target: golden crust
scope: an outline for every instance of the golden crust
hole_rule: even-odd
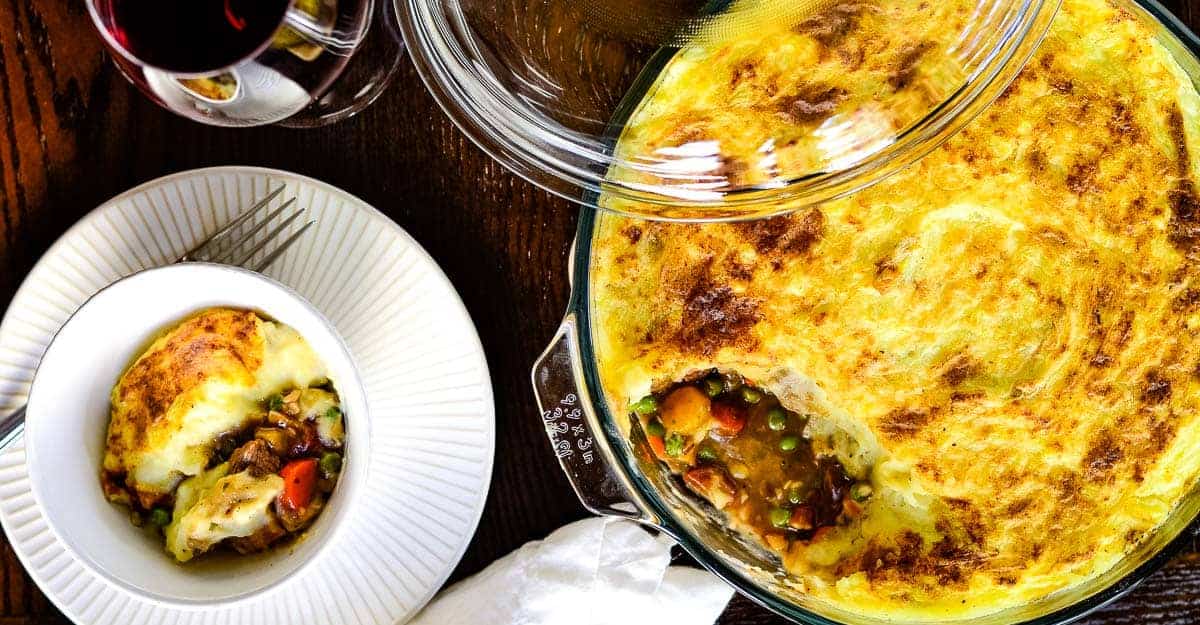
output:
[[[262,321],[253,312],[227,309],[213,309],[184,321],[151,350],[143,354],[124,374],[113,392],[113,419],[108,441],[109,449],[112,453],[144,443],[149,431],[165,425],[168,410],[178,399],[211,377],[220,377],[249,385],[262,361],[262,339],[258,325]]]
[[[158,340],[131,365],[112,390],[112,412],[106,440],[106,453],[104,461],[106,492],[118,497],[124,482],[145,507],[151,506],[171,489],[162,484],[144,483],[136,474],[144,454],[190,426],[179,416],[185,412],[182,405],[202,400],[205,383],[211,380],[220,380],[231,385],[251,387],[263,356],[262,320],[250,310],[210,309],[184,321]]]
[[[954,93],[983,56],[966,53],[960,31],[978,7],[973,0],[944,0],[937,3],[878,0],[840,1],[818,14],[792,25],[785,19],[769,20],[743,36],[719,37],[720,45],[684,47],[672,60],[623,130],[611,178],[639,187],[648,186],[684,198],[707,198],[728,190],[775,186],[777,182],[839,168],[881,148],[898,132],[915,124]],[[608,197],[610,207],[635,213],[694,217],[698,212],[681,206],[633,206],[624,200]],[[786,16],[778,0],[737,0],[728,14],[741,15],[761,11]],[[950,58],[967,59],[968,66],[952,66]],[[722,208],[710,206],[702,215],[715,216]]]
[[[742,371],[856,439],[861,466],[878,488],[859,523],[789,549],[783,559],[808,593],[847,610],[919,618],[950,618],[990,612],[1065,588],[1108,570],[1164,519],[1200,476],[1200,205],[1195,188],[1200,101],[1187,77],[1139,17],[1101,0],[1066,0],[1045,42],[1022,74],[993,106],[938,150],[891,179],[846,199],[783,217],[745,224],[675,225],[604,216],[594,242],[593,304],[601,378],[615,410],[659,384],[711,366]],[[705,70],[716,77],[747,73],[714,61]],[[650,116],[639,123],[680,125],[678,118]],[[748,157],[731,141],[729,158]]]

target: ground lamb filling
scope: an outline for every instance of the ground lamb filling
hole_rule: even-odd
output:
[[[710,369],[640,399],[631,406],[656,457],[691,490],[774,549],[783,550],[793,541],[810,541],[818,537],[822,529],[848,523],[862,513],[860,505],[872,495],[869,483],[854,481],[835,457],[815,453],[807,427],[808,417],[786,409],[776,397],[738,375]]]
[[[168,550],[182,563],[207,552],[226,549],[245,554],[263,551],[300,535],[317,518],[337,483],[341,471],[346,429],[337,393],[330,386],[286,389],[261,401],[259,413],[251,416],[244,428],[223,434],[213,442],[208,467],[200,474],[183,479],[171,494],[147,506],[128,492],[123,474],[104,471],[102,481],[108,499],[129,505],[131,521],[136,526],[149,528],[163,536]]]

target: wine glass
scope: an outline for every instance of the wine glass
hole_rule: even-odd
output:
[[[387,0],[87,0],[90,14],[124,76],[163,107],[191,119],[208,124],[239,127],[274,123],[300,127],[318,126],[346,118],[369,105],[389,83],[399,64],[404,47]]]

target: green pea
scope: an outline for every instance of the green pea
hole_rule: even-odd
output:
[[[720,379],[709,378],[704,380],[703,386],[706,394],[710,397],[715,397],[721,394],[724,390],[724,384]]]
[[[742,400],[749,404],[757,404],[763,397],[762,393],[753,387],[745,386],[741,390]]]
[[[664,445],[667,455],[674,457],[682,455],[685,445],[685,441],[682,435],[678,433],[671,433],[665,440]]]
[[[633,404],[632,408],[638,415],[647,415],[655,413],[658,409],[658,402],[653,396],[648,395]]]
[[[323,454],[319,461],[319,467],[322,473],[327,476],[331,476],[339,472],[342,466],[342,457],[336,452],[329,451]]]
[[[661,422],[655,418],[647,422],[645,429],[646,435],[660,437],[665,436],[665,428]]]
[[[324,418],[328,420],[335,420],[341,418],[341,411],[338,407],[334,406],[329,408],[328,408],[324,414]]]
[[[793,504],[800,504],[803,500],[803,494],[800,488],[793,488],[788,490],[788,501]]]
[[[850,490],[850,495],[853,500],[860,503],[869,499],[873,492],[873,490],[870,484],[863,482],[858,482],[853,485]]]
[[[787,425],[787,412],[782,408],[778,406],[774,406],[768,411],[767,418],[768,425],[771,430],[777,431],[781,431],[785,429]]]
[[[786,508],[780,507],[772,507],[769,512],[768,517],[770,522],[774,527],[781,528],[787,527],[791,516],[791,511]]]
[[[170,524],[171,520],[171,513],[163,508],[155,508],[151,510],[149,517],[149,521],[154,525],[158,527],[164,527]]]
[[[799,437],[792,435],[788,435],[781,438],[779,445],[780,450],[786,452],[790,452],[796,449],[799,443]]]
[[[697,456],[701,461],[710,462],[715,462],[717,459],[717,452],[711,447],[706,445],[699,448]]]
[[[278,394],[274,394],[268,398],[268,409],[274,411],[278,411],[282,410],[283,404],[282,396]]]

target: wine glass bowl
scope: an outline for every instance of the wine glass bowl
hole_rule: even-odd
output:
[[[88,0],[89,12],[121,71],[132,83],[163,107],[196,121],[220,126],[252,126],[273,123],[296,126],[313,126],[340,120],[364,108],[384,90],[398,66],[404,48],[387,3],[370,0],[195,0],[164,2],[157,0]]]

